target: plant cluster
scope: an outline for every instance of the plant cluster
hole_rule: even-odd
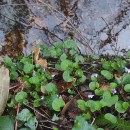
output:
[[[63,44],[56,42],[53,47],[49,47],[44,45],[37,46],[36,48],[39,48],[27,57],[20,56],[14,59],[12,59],[7,56],[3,56],[4,64],[9,68],[10,72],[11,84],[16,85],[11,88],[5,114],[9,116],[0,116],[0,129],[2,130],[9,129],[7,125],[5,127],[5,120],[9,120],[10,125],[14,130],[15,118],[18,122],[18,129],[23,130],[33,130],[40,129],[46,125],[46,129],[61,130],[59,129],[66,130],[96,130],[102,130],[106,128],[118,130],[130,130],[129,120],[130,94],[130,71],[129,67],[130,59],[130,51],[125,51],[123,57],[119,56],[100,56],[96,54],[85,56],[80,53],[76,44],[73,40],[67,39]],[[73,112],[74,118],[70,119],[73,116],[68,116],[68,113],[73,113],[69,109],[71,105],[77,108],[75,112],[79,112],[76,116]],[[47,61],[47,67],[45,62],[34,62],[38,60],[37,56]],[[72,120],[68,123],[62,125],[64,119]],[[14,113],[15,111],[18,112],[16,116]],[[16,105],[20,110],[16,109]],[[34,110],[35,114],[32,114]],[[46,118],[47,122],[44,121]],[[65,126],[67,124],[71,125]],[[41,110],[43,114],[41,114]]]

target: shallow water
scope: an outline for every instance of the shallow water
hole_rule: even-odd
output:
[[[95,52],[100,54],[110,52],[108,53],[114,54],[118,51],[124,48],[128,48],[130,41],[130,2],[127,0],[79,0],[81,1],[73,0],[64,0],[61,2],[58,0],[1,0],[0,5],[0,42],[1,48],[7,44],[7,40],[5,36],[9,34],[17,34],[14,32],[20,31],[22,36],[22,43],[26,44],[26,48],[23,49],[25,56],[31,52],[31,48],[37,44],[45,44],[52,45],[56,41],[60,41],[67,37],[74,38],[77,42],[79,47],[84,54],[91,53],[90,49],[84,45],[88,46],[88,44]],[[12,44],[20,44],[16,37]]]

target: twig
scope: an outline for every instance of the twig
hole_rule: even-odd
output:
[[[78,93],[78,94],[83,101],[83,98],[77,88],[76,86],[75,88]]]
[[[18,126],[18,120],[15,120],[15,130],[17,130]],[[15,115],[18,115],[20,108],[20,104],[18,104],[17,107],[17,114]]]
[[[104,21],[108,28],[110,30],[109,26],[105,19],[102,17],[101,17],[103,21]]]
[[[43,125],[39,125],[46,128],[54,130],[53,129],[53,128]]]
[[[42,120],[44,121],[40,121],[38,122],[44,123],[48,122],[57,126],[67,128],[71,129],[71,127],[62,125],[59,124],[49,120]]]
[[[74,100],[75,99],[83,93],[86,92],[91,92],[91,90],[85,90],[81,92],[80,92],[68,102],[66,104],[62,110],[61,113],[61,115],[64,115],[65,113],[73,102]]]
[[[9,90],[13,89],[19,86],[18,84],[14,86],[9,88]]]
[[[46,113],[43,109],[39,109],[42,111],[48,116],[49,119],[50,117],[49,113],[48,115],[47,112]]]
[[[18,126],[18,121],[19,120],[15,119],[15,130],[17,130]],[[16,115],[18,115],[20,108],[20,104],[18,104],[17,107],[17,111]],[[25,83],[22,83],[20,86],[22,87],[20,91],[22,91],[25,86]],[[21,84],[21,80],[19,79],[18,80]]]
[[[93,120],[91,124],[92,126],[95,121],[95,118],[93,118]]]
[[[38,111],[34,108],[24,103],[25,106],[31,109],[35,112],[36,112],[41,116],[47,119],[50,119]]]

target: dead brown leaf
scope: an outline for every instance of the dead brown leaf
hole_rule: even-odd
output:
[[[102,84],[101,83],[100,88],[105,91],[110,90],[110,88],[109,84]]]
[[[40,58],[39,60],[40,48],[35,48],[37,47],[33,48],[34,56],[34,62],[37,64],[41,65],[42,68],[47,68],[47,60],[45,59]]]
[[[70,106],[73,102],[75,98],[72,98],[71,100],[67,102],[62,110],[61,115],[64,115],[67,110],[67,108],[68,110]]]
[[[34,53],[34,61],[37,62],[39,58],[40,48],[36,48],[36,47],[32,49]]]
[[[64,80],[60,80],[57,84],[58,90],[59,93],[63,93],[64,91],[73,87],[73,85],[72,85],[76,80],[75,78],[74,81],[70,82],[65,82]]]
[[[38,59],[36,63],[40,65],[41,65],[42,68],[47,68],[47,60],[45,59],[41,59],[40,57],[39,61]]]

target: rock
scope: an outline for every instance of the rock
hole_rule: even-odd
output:
[[[100,40],[104,41],[108,39],[108,35],[105,33],[101,33],[100,36]]]
[[[6,104],[8,99],[9,89],[10,79],[9,74],[9,70],[3,66],[0,68],[0,115],[3,113],[6,106]]]

